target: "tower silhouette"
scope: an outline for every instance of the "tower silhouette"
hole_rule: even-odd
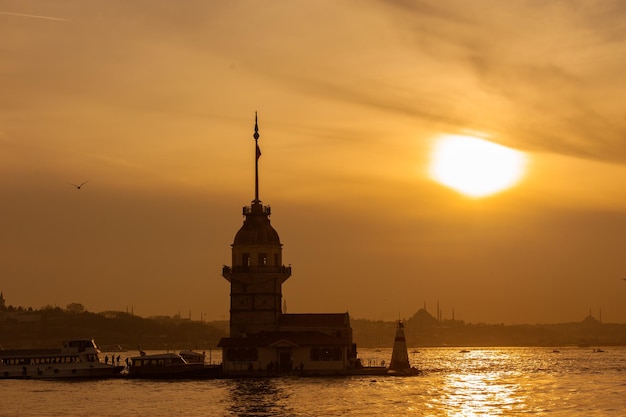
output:
[[[255,116],[255,197],[250,206],[244,206],[242,212],[244,219],[243,225],[236,234],[232,245],[232,255],[231,266],[223,266],[222,276],[230,282],[231,289],[230,318],[230,337],[241,337],[262,331],[276,330],[282,311],[282,284],[291,276],[291,266],[287,267],[282,264],[282,245],[278,234],[270,223],[271,210],[269,206],[264,206],[259,198],[259,184],[258,163],[260,156],[258,125],[258,120]]]
[[[352,339],[349,313],[309,313],[287,314],[282,294],[282,285],[291,275],[291,266],[282,265],[282,244],[278,234],[270,223],[271,207],[263,205],[259,197],[259,160],[261,153],[258,143],[259,135],[258,120],[255,114],[254,138],[255,182],[255,196],[250,205],[243,208],[244,223],[236,233],[232,246],[231,265],[223,265],[222,275],[230,284],[230,335],[220,340],[218,346],[222,348],[223,369],[224,375],[259,375],[266,376],[297,373],[304,375],[328,375],[349,374],[358,364],[356,345]]]

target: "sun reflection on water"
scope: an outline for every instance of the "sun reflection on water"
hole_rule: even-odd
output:
[[[454,372],[446,375],[443,379],[440,401],[442,408],[455,411],[448,415],[455,416],[508,415],[514,409],[519,409],[526,401],[524,390],[519,383],[519,376],[516,372],[502,370],[499,364],[503,361],[510,362],[516,362],[522,359],[511,357],[514,352],[507,352],[481,351],[477,350],[467,353],[463,353],[465,366],[474,370],[482,370],[478,372]]]
[[[443,399],[445,406],[450,409],[459,410],[457,415],[485,415],[487,412],[492,414],[494,410],[500,410],[500,415],[506,415],[508,410],[512,409],[514,405],[523,400],[516,398],[517,385],[504,382],[500,382],[500,376],[497,372],[490,374],[451,374],[444,379],[448,385],[444,391],[446,393]]]

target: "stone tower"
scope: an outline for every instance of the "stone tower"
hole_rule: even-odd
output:
[[[255,197],[250,206],[243,206],[244,223],[235,236],[232,246],[231,266],[223,266],[222,276],[230,282],[230,338],[244,337],[263,331],[273,331],[277,330],[282,311],[282,284],[291,276],[291,267],[285,267],[282,262],[282,246],[277,232],[270,224],[271,209],[259,200],[259,186],[258,163],[261,153],[258,144],[258,122],[255,114],[255,132],[253,136],[255,141]]]

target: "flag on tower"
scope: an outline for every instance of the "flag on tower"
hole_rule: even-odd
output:
[[[256,159],[258,160],[261,155],[261,151],[259,146],[258,145],[257,143],[256,148]]]

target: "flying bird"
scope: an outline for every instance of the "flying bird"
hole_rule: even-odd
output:
[[[83,183],[76,185],[78,184],[68,183],[71,185],[77,188],[77,189],[81,189],[82,186],[88,182],[89,181],[84,181]]]

